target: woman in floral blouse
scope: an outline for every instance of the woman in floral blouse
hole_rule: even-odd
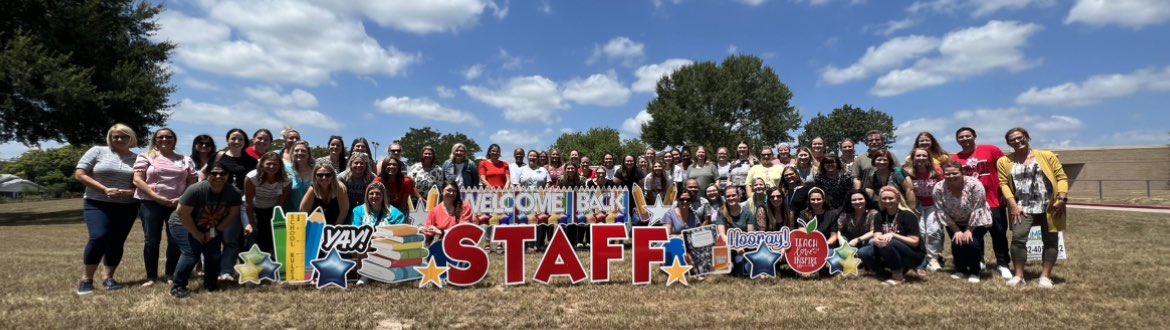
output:
[[[960,279],[965,276],[971,284],[980,282],[980,263],[983,258],[983,238],[992,221],[983,186],[977,179],[962,174],[962,164],[953,161],[949,161],[943,164],[944,179],[933,186],[932,195],[936,208],[935,217],[946,226],[947,231],[952,240],[951,248],[956,270],[952,275],[953,278]]]
[[[420,162],[411,165],[408,172],[408,176],[413,179],[415,186],[415,190],[425,199],[432,187],[443,184],[445,180],[445,175],[441,166],[435,162],[435,151],[433,147],[424,145]]]

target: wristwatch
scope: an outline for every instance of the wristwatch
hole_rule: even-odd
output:
[[[1066,203],[1068,202],[1068,198],[1067,197],[1063,197],[1058,199],[1061,200],[1059,201]]]

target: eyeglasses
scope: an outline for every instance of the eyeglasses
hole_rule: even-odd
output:
[[[390,152],[399,153],[397,152],[402,152],[402,149],[391,149]]]
[[[129,140],[130,137],[127,135],[115,135],[111,137],[112,140],[119,141]]]
[[[224,177],[228,176],[228,173],[223,171],[213,171],[208,173],[208,175],[211,177]]]
[[[156,139],[161,140],[174,140],[175,138],[174,136],[166,135],[159,135],[161,136],[157,136]]]
[[[317,178],[323,179],[332,177],[334,175],[331,173],[316,173]]]

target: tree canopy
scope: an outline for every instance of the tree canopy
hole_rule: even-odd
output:
[[[474,159],[474,155],[480,152],[481,148],[474,140],[462,133],[442,133],[429,127],[420,128],[410,128],[398,142],[403,147],[403,157],[409,160],[413,163],[421,159],[423,148],[426,146],[430,146],[435,149],[435,155],[436,163],[441,163],[449,158],[452,147],[455,143],[463,143],[467,149],[467,158]]]
[[[615,129],[606,127],[594,127],[585,132],[563,132],[549,148],[560,150],[563,160],[568,161],[568,154],[570,150],[577,150],[580,155],[590,157],[594,164],[600,164],[601,158],[607,153],[613,153],[617,162],[625,155],[641,155],[648,145],[637,139],[621,140],[619,132]]]
[[[113,123],[122,123],[131,127],[141,136],[149,136],[149,127],[163,125],[167,118],[168,98],[175,88],[169,84],[170,73],[163,67],[174,45],[166,42],[154,42],[148,37],[159,29],[154,17],[164,9],[147,1],[113,0],[6,0],[0,15],[0,143],[13,142],[31,145],[50,140],[78,145],[105,142],[105,133]]]
[[[881,131],[884,135],[887,146],[897,139],[894,134],[895,128],[892,116],[876,109],[863,110],[846,103],[842,107],[834,109],[828,116],[819,113],[808,121],[799,137],[799,145],[804,146],[810,146],[813,138],[820,136],[826,141],[826,149],[829,153],[838,151],[840,142],[847,138],[852,139],[856,145],[865,145],[865,133],[871,130]]]
[[[657,88],[657,97],[650,101],[647,111],[653,118],[642,127],[641,139],[655,148],[684,145],[704,145],[710,147],[733,146],[741,142],[747,142],[753,147],[792,140],[790,133],[800,125],[801,117],[796,108],[789,103],[794,95],[771,68],[765,65],[759,57],[748,55],[731,55],[718,65],[712,62],[700,62],[685,66],[658,81]]]
[[[72,177],[78,161],[90,147],[86,146],[73,146],[67,145],[63,147],[45,150],[33,149],[26,152],[20,157],[6,164],[0,169],[0,173],[9,173],[45,186],[48,194],[52,196],[60,196],[67,192],[84,192],[84,185]]]

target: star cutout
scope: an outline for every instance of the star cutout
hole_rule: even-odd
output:
[[[668,287],[674,283],[678,282],[685,286],[689,286],[686,275],[693,266],[683,265],[683,261],[676,255],[672,261],[670,266],[661,266],[660,269],[669,275],[666,285]]]
[[[645,207],[649,214],[645,221],[649,223],[651,226],[659,224],[665,216],[670,210],[670,206],[664,206],[660,195],[655,204],[656,205]]]
[[[858,276],[858,266],[862,263],[861,259],[857,258],[851,256],[851,257],[846,259],[842,262],[843,268],[843,275],[847,275]]]
[[[856,266],[860,263],[860,259],[854,258],[857,249],[846,244],[838,248],[832,250],[828,262],[830,274],[845,273],[848,268],[845,263],[853,263],[852,271],[852,275],[856,275]]]
[[[257,245],[253,245],[249,250],[238,254],[238,258],[244,262],[233,267],[239,275],[238,284],[250,283],[259,284],[263,278],[261,275],[265,269],[263,265],[265,261],[269,261],[269,254],[260,251]]]
[[[410,224],[419,227],[425,226],[428,215],[430,210],[426,208],[427,203],[428,202],[424,199],[418,201],[410,211],[408,215]],[[438,188],[432,186],[432,191]]]
[[[266,279],[275,282],[280,282],[280,269],[283,264],[273,261],[269,257],[265,257],[259,265],[262,269],[259,275],[259,278],[261,281]]]
[[[343,289],[347,288],[347,283],[346,279],[349,272],[356,266],[356,262],[343,259],[336,249],[331,249],[327,256],[321,259],[317,259],[311,262],[313,268],[319,275],[317,282],[317,288],[320,289],[332,285],[336,286]]]
[[[760,243],[756,251],[744,254],[749,264],[750,274],[750,278],[754,279],[760,277],[776,277],[775,264],[781,259],[782,255],[773,251],[767,244]]]
[[[430,258],[424,267],[415,266],[414,269],[419,272],[422,276],[419,286],[420,288],[424,287],[428,284],[433,283],[436,287],[441,288],[443,284],[442,275],[446,273],[449,268],[447,267],[437,267],[433,258]]]

